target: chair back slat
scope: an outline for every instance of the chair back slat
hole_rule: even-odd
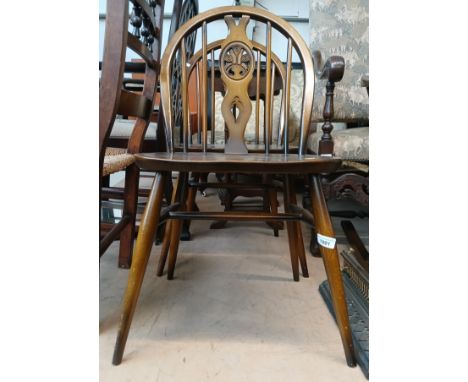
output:
[[[285,154],[289,152],[289,124],[290,102],[291,76],[292,60],[292,42],[290,37],[288,40],[287,55],[286,78],[286,85],[284,89],[284,138],[283,136],[284,152]]]
[[[215,143],[215,66],[214,51],[212,48],[211,52],[210,71],[210,84],[211,106],[210,104],[211,112],[210,119],[211,133],[211,144],[214,145]]]
[[[134,93],[127,90],[122,89],[121,92],[119,102],[119,106],[117,110],[117,114],[145,119],[149,118],[153,108],[152,105],[152,100],[147,98],[143,95]]]
[[[201,145],[202,140],[201,123],[201,118],[202,110],[201,106],[200,97],[197,97],[197,145]],[[200,64],[198,61],[196,64],[196,94],[200,94],[201,90],[201,73]]]
[[[268,140],[270,146],[272,145],[273,141],[272,142],[273,124],[273,114],[274,102],[274,98],[271,93],[274,92],[275,85],[276,71],[275,65],[273,61],[271,64],[271,77],[270,81],[271,85],[270,100],[270,115],[269,119],[270,123],[269,125]]]
[[[106,21],[103,56],[99,91],[100,111],[99,137],[100,143],[100,174],[101,174],[105,150],[117,114],[136,118],[128,143],[128,152],[132,153],[140,151],[152,111],[160,67],[161,33],[164,0],[115,0],[107,2]],[[125,58],[128,48],[136,52],[144,61],[144,74],[142,95],[124,89]],[[132,11],[130,16],[130,7],[128,3],[132,3]]]
[[[183,148],[184,152],[188,152],[188,143],[189,121],[189,115],[188,94],[187,96],[188,90],[187,67],[186,66],[186,55],[185,36],[181,41],[180,45],[181,55],[181,80],[182,100],[183,138]]]
[[[194,140],[196,147],[191,144],[188,136],[187,145],[181,141],[186,150],[220,150],[217,132],[225,131],[224,148],[225,153],[240,154],[248,153],[248,147],[245,143],[248,124],[249,143],[256,144],[255,151],[261,150],[267,154],[273,150],[289,153],[291,139],[295,138],[299,141],[298,154],[305,155],[305,141],[309,127],[311,106],[313,102],[314,77],[306,72],[313,74],[313,63],[307,46],[301,36],[284,20],[268,12],[258,8],[237,6],[215,8],[197,16],[190,20],[177,31],[167,47],[163,57],[161,71],[161,82],[162,104],[167,123],[168,133],[183,127],[170,122],[169,116],[175,112],[171,106],[171,92],[168,86],[171,64],[181,51],[180,44],[181,39],[197,31],[201,32],[201,47],[188,61],[187,78],[198,73],[196,108],[191,111],[201,114],[201,139]],[[299,117],[301,122],[297,132],[291,132],[291,86],[293,49],[301,61],[304,74],[304,90],[294,102],[303,106],[300,113],[294,114],[294,118]],[[288,45],[286,63],[281,62],[273,50],[273,31],[279,32]],[[265,25],[266,37],[264,42],[253,41],[247,35],[247,25],[254,21],[256,27],[260,24]],[[217,20],[224,20],[228,31],[226,37],[220,40],[218,36],[208,35],[209,24]],[[208,125],[211,129],[211,139],[207,139]],[[215,98],[215,93],[221,93],[223,102],[219,102],[219,94]],[[172,142],[171,150],[177,149]]]
[[[202,54],[201,79],[202,83],[201,90],[199,98],[201,98],[202,122],[202,148],[203,152],[207,152],[207,126],[208,121],[207,119],[208,115],[207,88],[207,23],[203,21],[202,28]]]
[[[127,40],[127,44],[130,49],[140,56],[151,69],[156,69],[156,63],[152,56],[152,53],[145,44],[142,43],[139,39],[129,32],[128,33]]]
[[[264,121],[265,119],[264,128],[264,135],[265,153],[269,155],[270,149],[270,143],[269,136],[270,138],[271,120],[271,116],[270,112],[271,106],[271,50],[271,34],[272,36],[271,28],[271,24],[268,20],[266,28],[266,66],[266,79],[265,88],[266,86],[265,96]]]
[[[256,58],[257,62],[256,73],[256,104],[255,127],[255,144],[259,145],[260,141],[259,137],[260,125],[260,89],[261,67],[261,51],[257,49],[257,54]]]

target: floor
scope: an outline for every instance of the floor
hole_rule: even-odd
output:
[[[346,364],[338,329],[318,292],[318,286],[325,278],[322,260],[307,255],[310,278],[301,278],[300,282],[293,282],[288,250],[286,231],[280,231],[279,237],[274,237],[271,229],[261,222],[231,222],[226,229],[214,231],[209,229],[210,222],[199,221],[191,223],[192,241],[181,243],[174,281],[156,277],[155,273],[160,247],[154,245],[122,363],[119,367],[110,364],[119,320],[121,300],[126,283],[128,270],[117,269],[118,242],[114,243],[101,259],[100,274],[100,381],[107,381],[312,381],[367,381],[359,367],[349,368]],[[217,195],[209,189],[207,197],[197,196],[197,202],[201,208],[221,209]],[[367,219],[353,219],[365,242],[368,238]],[[339,227],[339,219],[335,219],[339,248],[343,248],[344,239]],[[304,225],[304,239],[307,247],[310,235]]]

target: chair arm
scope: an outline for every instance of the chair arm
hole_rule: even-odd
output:
[[[318,155],[332,156],[334,149],[333,140],[331,134],[333,127],[331,121],[334,115],[334,107],[333,102],[335,83],[341,81],[344,75],[345,63],[344,58],[340,56],[330,56],[323,66],[322,56],[320,51],[313,51],[312,55],[316,69],[316,75],[319,79],[323,79],[327,81],[326,88],[326,98],[323,113],[324,124],[322,126],[322,136],[319,142]]]
[[[343,56],[332,56],[328,58],[324,65],[321,52],[317,50],[312,52],[312,55],[316,74],[319,79],[325,79],[334,83],[339,82],[343,78],[345,67],[345,62]]]

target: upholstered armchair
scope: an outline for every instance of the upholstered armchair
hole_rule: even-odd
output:
[[[369,90],[368,67],[369,56],[368,49],[368,0],[310,0],[310,46],[318,78],[316,82],[312,132],[308,141],[309,152],[333,155],[343,158],[342,168],[331,177],[324,177],[322,182],[325,196],[329,199],[334,198],[339,199],[352,198],[364,206],[368,206],[369,122],[369,105],[368,94]],[[319,253],[313,239],[311,245],[311,253]],[[308,204],[308,196],[306,192],[303,203]],[[329,57],[325,63],[322,57]],[[318,144],[323,134],[324,139]]]

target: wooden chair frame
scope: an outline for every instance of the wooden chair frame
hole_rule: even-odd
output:
[[[313,220],[320,239],[322,253],[347,362],[349,366],[356,366],[335,237],[320,183],[320,174],[333,172],[340,166],[341,160],[332,156],[306,155],[306,144],[313,100],[314,77],[313,64],[308,48],[301,36],[286,22],[281,18],[261,9],[250,7],[220,7],[198,15],[182,26],[175,34],[169,43],[162,58],[161,77],[161,97],[166,129],[167,153],[137,154],[137,164],[140,169],[153,171],[157,173],[142,220],[123,304],[123,310],[113,358],[113,364],[120,364],[152,246],[154,235],[162,214],[161,205],[165,182],[172,171],[177,171],[179,175],[168,217],[172,219],[170,238],[168,279],[172,279],[177,255],[181,227],[183,219],[286,221],[291,261],[294,281],[299,281],[299,262],[305,277],[307,271],[303,241],[299,240],[300,220]],[[207,112],[202,113],[202,138],[201,147],[195,151],[189,149],[189,114],[187,98],[187,70],[182,70],[183,140],[181,153],[174,149],[174,124],[170,83],[172,62],[180,49],[182,68],[187,68],[185,57],[185,37],[198,28],[202,29],[201,90],[201,109],[207,111],[207,23],[223,18],[228,25],[229,33],[223,43],[220,61],[226,92],[221,109],[229,131],[229,138],[222,153],[209,151],[207,135]],[[250,19],[267,24],[266,66],[265,137],[269,137],[271,130],[270,104],[272,93],[271,79],[272,67],[272,26],[288,39],[288,58],[284,88],[286,101],[284,133],[279,153],[273,152],[269,139],[265,139],[263,153],[249,153],[242,137],[251,108],[247,90],[254,68],[252,45],[245,32],[245,26]],[[209,172],[267,174],[283,174],[285,187],[285,213],[250,212],[197,212],[189,210],[193,197],[188,183],[189,173],[205,173]],[[299,146],[296,154],[289,154],[288,125],[292,52],[293,46],[301,60],[304,71],[304,87],[302,105]],[[312,211],[306,211],[296,205],[293,182],[296,173],[310,176],[312,195]],[[236,116],[233,112],[234,104],[240,113]]]
[[[100,107],[99,124],[99,213],[101,214],[104,157],[105,157],[111,131],[117,114],[137,117],[127,147],[127,153],[131,155],[141,152],[145,134],[149,124],[160,68],[160,57],[164,0],[131,0],[135,12],[139,21],[135,23],[135,33],[128,32],[129,24],[129,0],[112,0],[107,2],[106,28],[99,96]],[[119,261],[119,266],[127,269],[130,265],[135,232],[135,224],[138,194],[139,168],[133,163],[125,168],[125,184],[123,192],[118,193],[124,200],[122,217],[118,223],[110,227],[100,221],[100,231],[105,232],[100,240],[100,256],[102,256],[109,246],[115,239],[120,238]],[[145,62],[145,75],[142,93],[139,94],[123,89],[125,62],[125,56],[127,47],[139,55]]]

